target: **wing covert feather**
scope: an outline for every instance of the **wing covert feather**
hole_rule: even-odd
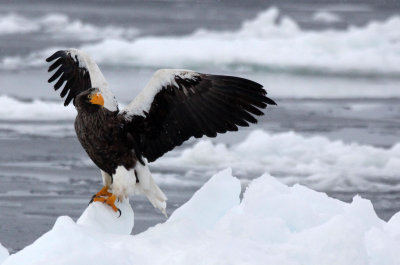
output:
[[[148,84],[132,102],[120,113],[126,121],[125,129],[131,133],[138,143],[140,154],[151,162],[158,158],[175,147],[180,145],[191,137],[199,138],[203,136],[214,137],[219,133],[224,133],[228,131],[237,131],[239,126],[249,126],[249,124],[257,122],[256,116],[261,116],[267,105],[276,105],[274,101],[266,96],[266,92],[259,83],[239,77],[203,74],[187,70],[165,70],[156,71]]]
[[[64,106],[68,106],[72,100],[75,105],[75,97],[82,92],[92,88],[98,88],[102,94],[104,101],[104,106],[111,111],[115,111],[118,110],[118,106],[114,96],[108,88],[108,85],[97,64],[84,52],[76,49],[59,50],[45,60],[50,63],[53,62],[48,68],[48,72],[56,71],[47,82],[51,83],[55,81],[54,88],[56,91],[64,85],[60,94],[61,98],[65,98]]]

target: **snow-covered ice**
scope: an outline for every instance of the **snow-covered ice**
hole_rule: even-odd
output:
[[[328,29],[323,31],[307,30],[301,29],[294,19],[282,14],[277,8],[273,7],[259,13],[255,18],[243,22],[240,28],[234,31],[224,31],[198,30],[191,34],[179,37],[173,36],[141,36],[134,39],[127,39],[122,36],[106,39],[102,39],[95,43],[84,44],[80,48],[93,56],[94,60],[99,64],[123,66],[146,67],[166,67],[195,69],[206,66],[211,66],[237,68],[273,70],[295,72],[306,72],[350,74],[363,75],[378,74],[386,74],[398,76],[400,69],[400,61],[398,40],[399,36],[400,17],[396,16],[391,17],[384,21],[372,21],[363,27],[351,26],[345,30]],[[19,69],[25,67],[35,67],[43,65],[45,56],[58,48],[47,49],[24,56],[6,57],[0,63],[0,68],[9,69]],[[326,12],[318,15],[316,19],[333,20],[332,13],[328,16]]]
[[[361,191],[379,190],[384,191],[397,191],[400,184],[398,173],[400,169],[400,142],[388,149],[354,143],[348,143],[338,140],[333,141],[323,136],[304,136],[295,132],[271,133],[261,130],[253,130],[245,140],[231,146],[221,143],[215,143],[208,139],[199,141],[184,150],[178,156],[167,156],[152,164],[156,167],[164,168],[173,165],[177,168],[185,167],[205,172],[213,172],[217,169],[232,167],[243,179],[256,177],[267,171],[278,177],[286,184],[300,183],[318,190],[347,191],[357,189]]]
[[[125,219],[113,218],[114,213],[100,204],[89,207],[77,223],[67,216],[59,217],[53,228],[28,247],[9,257],[2,265],[20,264],[98,264],[251,264],[311,264],[392,265],[399,264],[400,256],[400,213],[395,214],[390,221],[386,222],[378,218],[372,206],[371,202],[356,196],[351,203],[342,202],[300,185],[289,187],[266,174],[250,182],[240,202],[240,181],[232,175],[231,170],[227,169],[215,175],[185,204],[174,212],[165,223],[159,224],[138,235],[129,235],[131,213],[128,203],[124,203],[123,215],[128,211]],[[124,227],[124,234],[109,230],[110,226]],[[103,223],[100,225],[98,220],[101,215]]]
[[[44,101],[39,99],[35,99],[31,101],[22,101],[12,97],[5,95],[0,95],[0,119],[3,120],[59,120],[74,119],[76,115],[76,109],[72,106],[64,107],[59,101],[57,102]]]
[[[85,23],[77,19],[71,19],[68,15],[59,13],[50,13],[41,17],[30,17],[15,13],[4,13],[0,15],[0,35],[32,33],[37,33],[41,32],[47,35],[50,35],[52,39],[77,39],[87,41],[99,40],[108,38],[123,37],[131,38],[135,36],[140,32],[135,28],[125,28],[113,26],[105,26],[101,27]]]
[[[340,16],[334,13],[326,11],[319,11],[315,13],[314,14],[312,18],[313,18],[313,20],[323,23],[331,24],[333,23],[340,22],[341,20]]]
[[[3,247],[1,243],[0,244],[0,265],[9,255],[9,254],[6,248]]]
[[[103,232],[117,234],[131,234],[134,224],[134,214],[129,202],[125,200],[126,201],[120,202],[116,202],[115,204],[123,213],[119,218],[115,218],[117,213],[116,213],[109,207],[101,203],[97,202],[90,204],[88,208],[84,212],[77,221],[77,224],[86,227],[91,230],[99,232]]]

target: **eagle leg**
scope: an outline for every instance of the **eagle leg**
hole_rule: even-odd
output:
[[[90,200],[89,204],[93,202],[94,200],[94,198],[99,197],[108,197],[113,196],[111,195],[113,194],[108,191],[109,187],[107,186],[103,186],[101,190],[99,192],[92,196],[91,200]]]
[[[115,212],[119,212],[119,218],[121,215],[121,210],[117,207],[115,206],[115,202],[117,198],[113,193],[111,196],[107,197],[95,197],[91,200],[94,202],[102,202],[110,206]]]

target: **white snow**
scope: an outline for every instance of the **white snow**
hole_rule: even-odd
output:
[[[319,11],[315,13],[314,12],[312,19],[313,17],[313,20],[323,23],[330,24],[336,23],[341,21],[341,20],[340,16],[334,13],[327,11]]]
[[[197,225],[205,228],[214,226],[219,220],[223,216],[231,209],[233,205],[238,205],[240,202],[239,196],[241,189],[240,181],[236,178],[232,178],[232,169],[227,169],[218,173],[205,184],[207,188],[203,188],[197,191],[190,201],[189,201],[176,210],[169,219],[168,222],[179,222],[179,220],[190,219],[196,222]],[[220,192],[222,187],[225,192]],[[207,204],[207,208],[203,206]]]
[[[109,207],[99,202],[95,202],[89,205],[89,206],[83,213],[77,221],[77,224],[86,228],[92,231],[95,231],[101,233],[108,233],[125,235],[131,233],[134,226],[134,214],[128,200],[122,201],[124,202],[116,201],[115,205],[121,210],[121,216],[119,216],[119,213],[115,212]]]
[[[209,139],[198,141],[191,147],[186,148],[175,156],[166,156],[151,165],[156,168],[193,169],[203,172],[215,173],[216,170],[231,167],[243,178],[259,175],[266,171],[270,172],[286,184],[291,185],[295,183],[300,183],[314,189],[326,191],[369,191],[373,190],[386,191],[399,191],[400,183],[398,172],[400,172],[400,142],[389,148],[382,148],[354,143],[348,143],[338,140],[331,140],[322,136],[304,136],[294,132],[271,133],[260,130],[253,130],[245,140],[231,146],[221,143],[214,143]]]
[[[135,37],[139,32],[137,29],[112,26],[107,26],[101,27],[90,24],[77,19],[71,19],[66,14],[56,13],[52,13],[39,17],[32,17],[26,16],[16,13],[0,13],[0,35],[13,34],[24,34],[29,33],[44,34],[53,39],[67,39],[69,40],[74,39],[86,41],[91,41],[109,38],[124,37],[129,39]]]
[[[175,211],[165,223],[159,224],[138,235],[128,235],[131,226],[129,222],[130,212],[125,219],[117,219],[113,212],[101,205],[88,207],[84,224],[80,220],[76,223],[67,216],[59,217],[53,228],[28,247],[9,257],[2,265],[40,264],[86,264],[153,264],[194,264],[271,264],[294,265],[298,264],[373,265],[398,265],[400,258],[400,212],[388,222],[379,219],[374,211],[371,202],[356,196],[351,203],[342,202],[300,185],[286,186],[267,174],[253,181],[246,190],[240,203],[240,181],[232,176],[230,170],[224,170],[213,177],[184,205]],[[125,235],[121,235],[122,230],[111,231],[111,226],[122,227]],[[129,209],[124,208],[122,218]],[[103,223],[99,225],[100,215]]]
[[[344,30],[329,29],[320,31],[301,29],[293,19],[281,14],[277,8],[271,8],[259,13],[255,18],[243,22],[240,28],[234,31],[221,31],[199,30],[191,34],[179,37],[173,36],[142,36],[132,40],[121,37],[102,40],[96,43],[85,44],[79,48],[91,54],[97,63],[120,66],[189,68],[196,69],[206,66],[219,68],[224,67],[268,71],[332,73],[350,75],[354,74],[359,75],[381,74],[398,75],[400,71],[400,48],[398,44],[400,37],[400,16],[393,16],[384,21],[373,21],[362,27],[352,26]],[[6,57],[0,64],[1,68],[18,68],[43,64],[39,59],[43,58],[43,52],[36,52],[26,57]]]
[[[0,136],[25,135],[44,136],[57,137],[61,137],[74,136],[76,135],[73,122],[69,121],[65,124],[52,124],[32,122],[23,123],[19,124],[12,121],[8,122],[2,121],[0,124],[0,132],[1,130]]]
[[[60,101],[56,102],[44,101],[39,99],[35,99],[31,101],[22,101],[6,95],[0,95],[0,120],[59,120],[74,119],[76,115],[76,109],[72,106],[65,107]]]
[[[0,242],[0,265],[9,255],[8,251],[5,247],[4,248]]]
[[[177,38],[172,36],[158,37],[141,37],[133,41],[127,41],[123,39],[105,40],[95,44],[85,45],[81,48],[95,55],[96,62],[103,64],[154,67],[164,66],[195,69],[204,66],[215,66],[219,68],[224,66],[254,69],[338,73],[354,73],[358,74],[387,73],[400,73],[399,38],[400,17],[394,17],[382,22],[372,22],[364,27],[351,27],[346,30],[329,30],[321,31],[303,30],[289,17],[283,16],[278,21],[279,11],[275,7],[261,13],[252,20],[245,21],[237,31],[229,32],[221,32],[206,30],[200,30],[190,35]],[[378,33],[380,37],[376,39]]]

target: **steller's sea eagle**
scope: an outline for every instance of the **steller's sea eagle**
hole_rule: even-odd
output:
[[[219,133],[238,130],[238,126],[247,126],[258,121],[254,116],[264,115],[261,110],[270,105],[275,105],[274,101],[266,96],[266,92],[260,84],[243,78],[231,76],[204,74],[188,70],[172,69],[164,69],[156,71],[144,89],[124,109],[119,110],[117,102],[98,66],[86,53],[76,49],[59,50],[45,60],[52,63],[48,72],[56,71],[47,82],[57,81],[54,85],[55,90],[62,88],[60,96],[65,99],[65,107],[72,101],[76,108],[75,130],[81,144],[91,159],[101,170],[104,186],[91,200],[109,204],[114,211],[121,213],[114,203],[116,199],[122,200],[135,193],[145,194],[151,203],[165,214],[167,198],[154,181],[148,167],[148,162],[152,162],[193,136],[199,138],[203,136],[214,137]]]

